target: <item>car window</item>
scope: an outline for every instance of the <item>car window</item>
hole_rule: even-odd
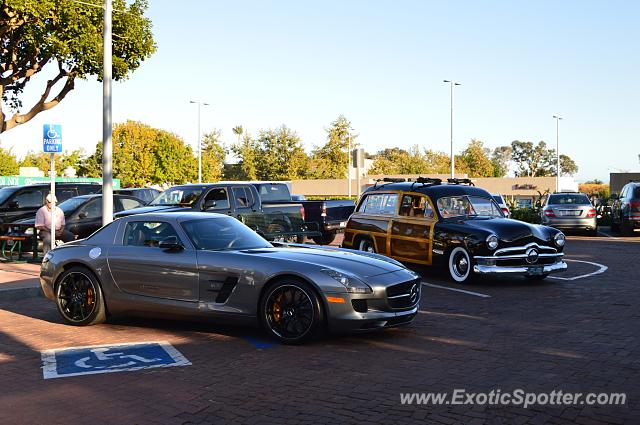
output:
[[[549,198],[548,204],[559,205],[567,204],[580,205],[589,205],[591,204],[588,197],[583,194],[552,194]]]
[[[476,216],[499,217],[503,217],[502,213],[493,199],[489,198],[464,196],[454,196],[450,197],[445,197],[441,198],[436,202],[440,213],[443,218],[462,216]]]
[[[205,209],[210,210],[214,210],[229,209],[230,207],[226,189],[222,188],[214,188],[208,192],[205,198],[204,203]]]
[[[4,188],[0,189],[0,205],[2,205],[9,197],[15,193],[15,189],[11,188]]]
[[[58,202],[62,202],[66,200],[77,196],[78,194],[76,189],[67,187],[68,188],[64,188],[56,189],[56,197]]]
[[[235,201],[238,208],[244,208],[249,207],[253,205],[253,200],[251,195],[251,191],[246,187],[233,187],[232,190]]]
[[[100,186],[102,185],[92,184],[80,184],[82,185],[78,185],[77,190],[78,194],[81,195],[92,194],[101,192],[102,187]]]
[[[640,186],[636,186],[633,193],[633,197],[636,198],[640,198]]]
[[[102,215],[102,202],[101,198],[95,198],[90,201],[80,209],[79,214],[84,214],[87,216],[82,219],[91,219],[100,218]]]
[[[126,198],[120,198],[120,202],[122,206],[122,210],[127,210],[140,207],[143,206],[143,203],[136,199]]]
[[[291,196],[288,188],[286,184],[280,183],[282,184],[264,184],[256,185],[259,190],[260,195],[263,202],[278,201],[287,201],[291,200]]]
[[[433,218],[434,214],[433,210],[430,205],[425,196],[415,195],[403,195],[401,203],[399,213],[400,216]]]
[[[125,228],[123,240],[123,245],[128,246],[134,246],[157,247],[160,241],[172,236],[180,240],[179,236],[171,224],[166,222],[152,221],[134,221],[127,223]]]
[[[501,195],[492,195],[492,198],[499,204],[503,204],[504,202]]]
[[[68,199],[66,201],[62,202],[57,206],[66,214],[72,213],[74,211],[81,205],[85,202],[86,202],[86,198],[76,197]]]
[[[192,206],[199,198],[202,192],[202,187],[177,187],[169,189],[152,201],[150,205],[169,205]]]
[[[369,194],[365,199],[361,205],[359,211],[371,214],[377,214],[390,215],[395,214],[397,208],[398,198],[398,194]]]
[[[20,192],[12,198],[11,202],[17,203],[17,208],[30,208],[41,207],[43,204],[44,194],[42,189],[31,189]]]

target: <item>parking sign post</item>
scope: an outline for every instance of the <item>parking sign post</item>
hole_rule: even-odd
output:
[[[55,153],[59,153],[62,152],[62,136],[61,125],[55,124],[45,124],[43,127],[43,151],[46,153],[50,153],[50,190],[52,204],[51,215],[51,249],[55,248],[55,239],[56,241],[55,229],[56,225],[55,220],[55,211],[56,207],[55,196]]]

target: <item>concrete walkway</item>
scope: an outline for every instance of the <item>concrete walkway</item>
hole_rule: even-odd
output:
[[[6,301],[43,296],[39,282],[40,264],[22,263],[0,262],[0,301]]]

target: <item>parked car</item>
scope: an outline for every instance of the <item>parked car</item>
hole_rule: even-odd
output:
[[[436,265],[446,267],[452,280],[461,283],[469,282],[475,275],[504,274],[518,274],[533,279],[544,279],[551,273],[563,271],[568,267],[562,259],[565,237],[562,232],[552,228],[505,218],[501,210],[488,192],[480,188],[465,185],[470,180],[462,179],[450,179],[451,184],[444,184],[438,179],[420,178],[413,182],[393,182],[378,184],[367,189],[360,198],[357,209],[348,221],[342,247],[387,255],[399,261],[425,265]]]
[[[336,237],[337,233],[343,232],[349,217],[353,212],[355,208],[355,203],[351,200],[319,200],[315,201],[305,200],[295,200],[302,204],[304,208],[307,223],[314,223],[310,228],[320,231],[322,234],[311,238],[315,243],[321,245],[329,245]],[[263,205],[271,205],[284,204],[292,202],[292,196],[286,184],[280,183],[260,182],[262,183],[252,183],[258,191],[262,199]]]
[[[147,204],[154,200],[161,192],[157,190],[152,188],[122,188],[113,190],[113,194],[119,194],[132,196],[137,198],[141,200],[146,204]]]
[[[541,213],[541,218],[542,224],[560,229],[569,230],[582,230],[596,236],[598,231],[597,224],[597,212],[587,195],[575,192],[564,192],[551,194],[545,200]]]
[[[50,192],[50,184],[34,184],[23,186],[8,186],[0,189],[0,223],[11,223],[21,219],[34,217],[38,209],[43,206],[46,195]],[[57,183],[55,186],[55,193],[58,203],[79,195],[92,194],[101,192],[102,186],[96,183]]]
[[[307,236],[317,236],[319,232],[309,231],[305,223],[305,212],[301,204],[292,202],[277,204],[264,204],[256,188],[250,184],[216,183],[214,184],[195,184],[175,186],[166,190],[145,207],[137,208],[115,214],[116,218],[137,214],[153,212],[180,212],[189,211],[220,213],[230,215],[238,219],[268,239],[293,240]]]
[[[232,323],[261,324],[271,336],[285,343],[302,343],[324,328],[341,332],[378,329],[410,323],[416,317],[421,291],[420,276],[393,260],[377,255],[359,255],[336,248],[323,248],[310,245],[275,247],[242,223],[225,215],[193,212],[181,212],[173,214],[147,214],[125,217],[109,224],[85,240],[68,243],[49,252],[43,259],[40,280],[45,296],[55,302],[64,322],[73,325],[91,325],[103,322],[109,315],[154,314],[163,318],[193,316],[208,317]]]
[[[75,235],[78,238],[86,238],[102,226],[102,194],[80,195],[60,203],[58,206],[64,213],[65,217],[65,228]],[[132,196],[124,195],[114,195],[113,200],[114,212],[124,211],[143,206],[145,204],[140,200]],[[35,224],[35,213],[33,217],[17,221],[18,224],[27,224],[31,225]],[[26,236],[32,235],[33,227],[24,232]]]
[[[626,235],[631,235],[635,230],[640,229],[640,182],[633,181],[624,186],[619,196],[612,194],[613,203],[611,208],[612,226],[613,230],[619,230]]]
[[[500,208],[506,218],[509,218],[511,213],[509,208],[504,200],[503,196],[499,194],[491,194],[492,197],[496,202]]]

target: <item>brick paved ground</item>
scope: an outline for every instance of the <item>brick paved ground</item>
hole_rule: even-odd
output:
[[[411,327],[364,335],[326,338],[302,347],[278,346],[259,350],[245,337],[264,338],[260,330],[221,328],[211,323],[186,323],[149,319],[128,319],[89,328],[63,326],[52,302],[42,299],[0,303],[0,423],[122,423],[126,424],[243,423],[435,423],[444,424],[519,423],[634,424],[640,422],[640,364],[638,328],[640,238],[623,240],[572,238],[567,249],[569,259],[597,262],[609,266],[607,273],[574,281],[550,280],[538,284],[519,279],[486,280],[463,288],[491,296],[486,298],[425,286],[419,317]],[[40,350],[78,345],[167,340],[192,362],[193,366],[44,380],[40,366]],[[522,389],[528,392],[560,390],[567,392],[626,392],[629,398],[626,407],[565,407],[402,406],[399,392],[450,392],[457,387],[471,392]],[[428,268],[421,271],[428,282],[458,288]],[[591,272],[596,267],[574,262],[565,277]]]

